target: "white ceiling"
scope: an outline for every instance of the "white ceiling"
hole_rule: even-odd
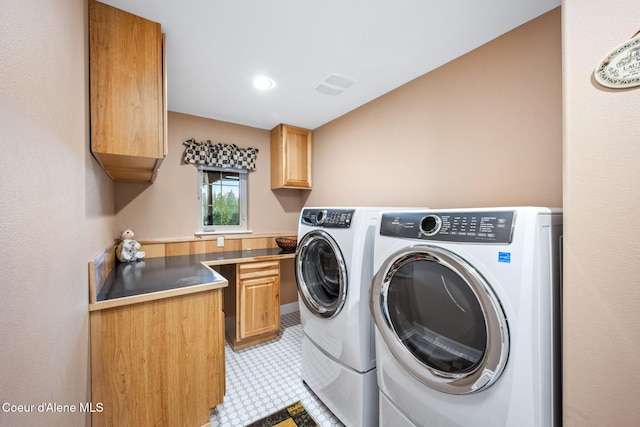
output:
[[[100,0],[105,3],[160,23],[167,38],[168,110],[270,130],[279,123],[314,129],[464,54],[530,20],[560,5],[560,0],[467,0],[449,1],[419,0],[324,0],[313,3],[307,0]],[[338,95],[327,95],[314,89],[326,78],[335,73],[346,76],[356,82]],[[252,85],[253,77],[263,74],[270,76],[277,86],[268,92],[257,91]]]

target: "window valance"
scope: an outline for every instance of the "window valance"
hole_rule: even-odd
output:
[[[182,143],[186,146],[184,154],[184,162],[197,165],[204,165],[223,168],[230,168],[250,171],[254,171],[256,167],[257,154],[259,150],[255,148],[240,148],[234,144],[212,143],[209,139],[205,142],[199,142],[192,138]]]

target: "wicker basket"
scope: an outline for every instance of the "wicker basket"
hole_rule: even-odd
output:
[[[275,239],[275,240],[278,246],[284,251],[290,252],[294,252],[296,250],[297,244],[297,239],[294,239],[282,237],[279,237]]]

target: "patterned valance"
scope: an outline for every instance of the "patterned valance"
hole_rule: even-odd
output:
[[[192,138],[184,142],[185,147],[184,160],[186,163],[224,168],[229,168],[252,171],[256,170],[256,164],[258,149],[254,148],[240,148],[234,144],[212,143],[209,139],[205,142],[199,142]]]

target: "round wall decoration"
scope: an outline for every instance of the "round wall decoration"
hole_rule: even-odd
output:
[[[594,72],[595,80],[601,85],[609,88],[620,89],[634,87],[640,85],[640,31],[629,40],[618,46],[605,57]]]

